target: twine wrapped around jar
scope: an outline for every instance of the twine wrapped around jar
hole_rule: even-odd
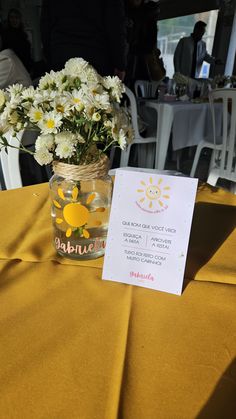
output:
[[[53,169],[54,173],[65,178],[70,179],[75,181],[86,180],[91,180],[104,177],[107,175],[109,168],[109,159],[104,153],[99,160],[93,163],[82,165],[75,165],[71,164],[63,163],[59,161],[53,161]]]

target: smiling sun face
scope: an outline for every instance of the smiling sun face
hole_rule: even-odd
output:
[[[96,196],[96,194],[92,193],[87,197],[86,202],[87,206],[83,205],[77,200],[79,195],[79,191],[77,187],[74,187],[71,194],[70,202],[65,204],[64,206],[57,200],[53,200],[53,204],[57,209],[62,211],[61,216],[56,218],[56,223],[58,224],[67,223],[66,237],[70,237],[75,230],[81,237],[88,238],[90,237],[89,231],[85,227],[89,220],[90,212],[88,206],[92,203]],[[62,188],[58,188],[57,193],[58,197],[63,201],[69,201],[66,199]],[[105,210],[105,208],[100,207],[95,210],[97,212],[101,212]]]
[[[146,190],[146,197],[150,200],[154,200],[158,199],[161,195],[161,192],[159,187],[154,185],[149,185]]]
[[[166,192],[170,190],[170,186],[162,186],[163,179],[161,178],[158,180],[157,185],[153,184],[153,180],[151,176],[149,179],[149,184],[147,184],[143,181],[140,182],[143,187],[143,189],[138,189],[137,192],[143,195],[141,197],[139,200],[140,203],[145,203],[147,199],[148,207],[151,209],[154,205],[162,207],[164,206],[164,201],[169,199],[170,198],[168,194]]]

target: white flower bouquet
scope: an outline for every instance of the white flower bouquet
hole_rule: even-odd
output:
[[[31,152],[19,141],[19,149],[32,153],[40,165],[49,164],[56,159],[65,163],[78,165],[90,163],[99,159],[100,154],[105,152],[112,146],[117,146],[124,150],[128,142],[132,142],[133,132],[128,115],[120,104],[121,98],[124,91],[124,86],[118,77],[101,77],[90,64],[81,58],[71,58],[61,71],[46,73],[39,81],[38,86],[25,88],[21,85],[17,84],[9,87],[5,90],[0,90],[0,147],[10,146],[5,135],[8,131],[15,136],[23,129],[32,129],[40,132],[35,144],[35,152]]]
[[[213,89],[218,88],[222,88],[230,84],[231,78],[230,80],[230,76],[223,75],[219,75],[219,74],[215,76],[211,82],[211,86]]]
[[[191,79],[188,77],[178,72],[176,72],[173,76],[174,81],[178,84],[181,85],[187,86],[189,82]]]

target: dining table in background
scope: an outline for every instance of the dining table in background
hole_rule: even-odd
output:
[[[213,142],[213,136],[212,119],[209,102],[202,102],[196,103],[189,101],[176,101],[178,100],[162,102],[154,99],[146,99],[144,100],[140,100],[140,105],[149,108],[153,108],[158,112],[152,117],[155,118],[158,114],[157,129],[157,137],[155,161],[155,169],[162,170],[165,168],[167,153],[172,132],[172,150],[175,152],[179,151],[187,147],[197,146],[202,139],[208,140]],[[217,104],[217,112],[219,112],[219,118],[217,118],[216,134],[219,139],[220,136],[222,120],[221,104]]]
[[[236,403],[236,265],[235,259],[236,247],[235,215],[236,196],[226,191],[201,184],[198,189],[186,266],[183,294],[180,296],[115,282],[101,281],[103,259],[80,261],[65,259],[57,255],[52,244],[52,229],[50,215],[49,187],[47,183],[0,192],[0,209],[1,229],[0,254],[0,419],[187,419],[220,418],[235,419]]]

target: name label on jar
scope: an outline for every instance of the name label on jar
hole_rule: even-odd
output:
[[[79,244],[75,245],[72,245],[70,241],[65,242],[61,241],[59,237],[55,237],[55,246],[57,250],[61,250],[65,253],[70,254],[72,253],[82,255],[89,253],[95,252],[106,246],[106,242],[105,240],[101,240],[95,239],[95,241],[94,242],[87,245],[83,245]]]

